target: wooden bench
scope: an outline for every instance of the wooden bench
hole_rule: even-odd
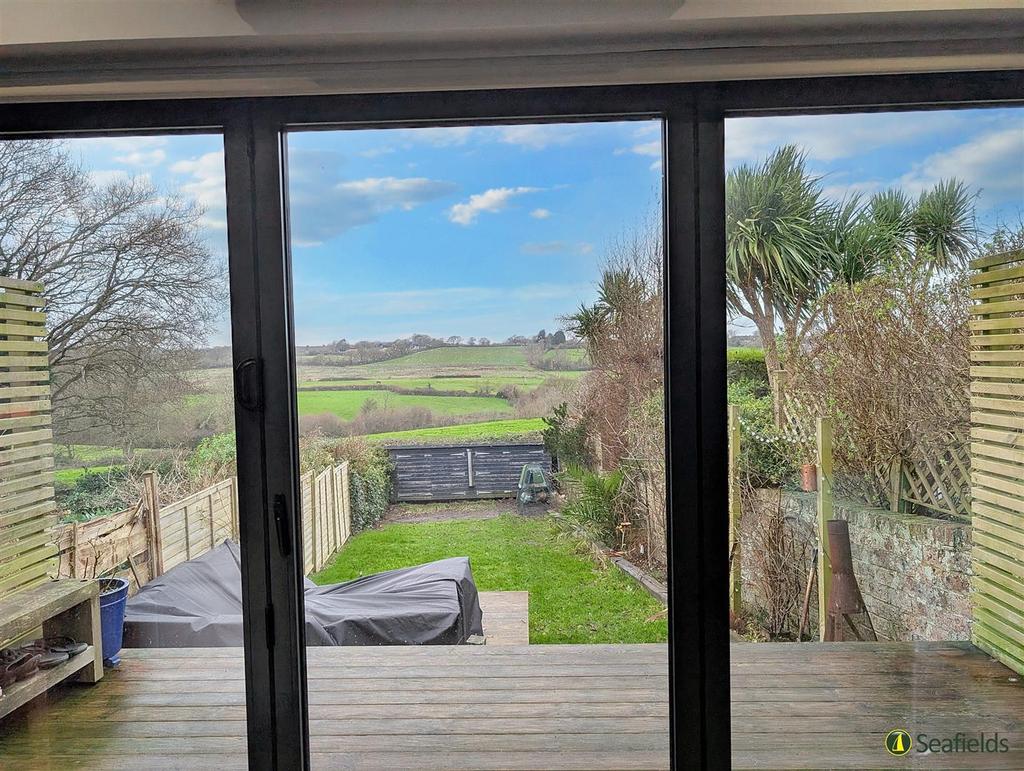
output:
[[[32,677],[4,688],[0,703],[0,719],[55,685],[73,676],[80,682],[94,683],[103,677],[102,646],[99,601],[99,583],[94,580],[86,581],[59,579],[16,592],[0,600],[0,649],[16,644],[41,628],[43,636],[67,636],[89,645],[86,650],[54,668],[40,671]]]

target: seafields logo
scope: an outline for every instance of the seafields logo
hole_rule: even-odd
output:
[[[910,734],[906,731],[902,729],[894,729],[887,734],[885,738],[885,746],[887,751],[891,754],[897,756],[903,756],[910,752],[913,743]]]
[[[1009,751],[1009,741],[997,733],[989,735],[982,732],[976,735],[959,732],[952,737],[934,737],[921,732],[913,739],[909,732],[903,729],[893,729],[886,734],[884,743],[887,751],[894,756],[905,756],[915,747],[918,753],[935,753],[939,754],[958,753],[1001,753]]]

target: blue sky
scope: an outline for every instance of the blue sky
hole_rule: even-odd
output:
[[[593,298],[593,286],[608,246],[657,208],[661,182],[659,126],[655,121],[609,123],[316,132],[289,134],[289,185],[298,343],[315,344],[337,339],[387,339],[417,333],[498,339],[559,327],[558,317]],[[1024,110],[992,109],[936,112],[736,119],[727,122],[727,164],[757,162],[778,145],[792,142],[806,148],[812,170],[823,175],[826,193],[833,197],[899,186],[914,194],[949,176],[962,177],[978,194],[978,212],[982,225],[1024,218]],[[98,183],[123,174],[147,174],[159,189],[196,199],[207,210],[203,222],[208,241],[219,256],[226,255],[222,141],[218,135],[71,140]],[[212,342],[226,342],[224,330]]]

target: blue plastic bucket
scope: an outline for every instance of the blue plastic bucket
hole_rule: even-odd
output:
[[[104,664],[108,666],[117,666],[120,662],[119,652],[122,646],[124,619],[129,582],[125,579],[115,578],[100,579],[100,605],[102,640],[102,648]]]

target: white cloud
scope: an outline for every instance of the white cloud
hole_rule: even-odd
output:
[[[630,150],[635,154],[656,157],[660,157],[662,154],[662,147],[660,139],[635,145]]]
[[[500,136],[502,142],[523,147],[534,150],[539,150],[554,145],[564,145],[573,141],[578,134],[571,126],[554,124],[525,124],[505,127],[501,129]]]
[[[88,176],[93,185],[97,187],[105,187],[116,182],[127,182],[134,177],[123,169],[98,169],[87,171]],[[148,178],[148,175],[140,175]]]
[[[569,254],[584,255],[592,253],[594,246],[587,242],[569,242],[558,240],[542,242],[526,242],[521,245],[520,250],[523,254],[534,255]]]
[[[451,221],[466,226],[471,225],[482,212],[495,213],[502,211],[513,197],[534,192],[538,192],[540,188],[520,186],[513,188],[504,187],[489,189],[482,193],[471,195],[467,201],[455,204],[449,209],[448,216]]]
[[[205,211],[203,223],[207,227],[221,230],[226,229],[225,179],[223,150],[209,152],[194,158],[179,160],[170,166],[170,172],[189,178],[177,188],[181,193],[195,200]]]
[[[530,216],[536,219],[546,219],[551,217],[551,211],[545,208],[536,208],[530,212]]]
[[[1024,202],[1024,124],[1017,125],[984,133],[950,149],[934,153],[918,163],[898,180],[898,184],[910,193],[918,193],[930,188],[941,180],[955,177],[965,182],[972,191],[980,191],[983,206],[994,206],[1005,203]]]
[[[125,154],[113,157],[115,161],[129,166],[144,167],[151,167],[161,165],[166,159],[166,153],[163,149],[158,148],[150,150],[137,149]]]
[[[922,113],[879,113],[836,115],[785,116],[728,119],[725,123],[727,167],[743,162],[760,161],[780,145],[794,144],[804,149],[811,160],[828,161],[860,155],[880,147],[911,143],[929,135],[951,130],[967,119],[952,110]]]
[[[292,235],[297,246],[320,244],[354,227],[372,222],[390,211],[409,211],[427,202],[452,193],[457,188],[453,183],[420,177],[374,177],[352,180],[339,179],[338,167],[343,163],[340,154],[330,151],[315,151],[295,150],[289,154],[289,207]]]

